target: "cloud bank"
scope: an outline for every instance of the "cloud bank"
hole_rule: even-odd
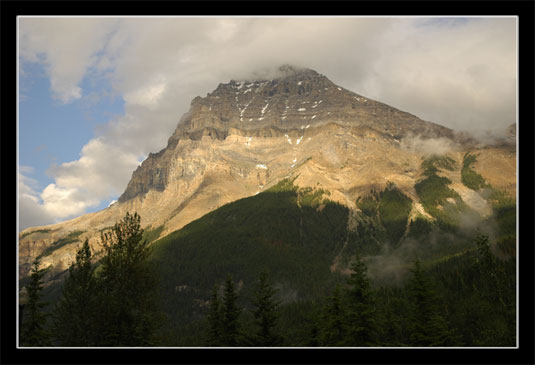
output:
[[[255,77],[282,64],[288,64],[315,69],[343,87],[447,127],[475,131],[504,128],[516,120],[516,18],[472,18],[461,21],[451,18],[384,18],[318,17],[242,18],[165,17],[161,18],[21,18],[19,26],[19,55],[22,69],[29,62],[42,63],[50,80],[50,92],[63,104],[88,97],[81,86],[84,78],[103,75],[125,103],[125,113],[97,131],[94,138],[81,148],[79,159],[50,167],[49,172],[56,181],[39,192],[36,186],[29,190],[29,172],[21,171],[19,176],[20,214],[21,227],[54,222],[85,213],[93,207],[122,193],[140,159],[163,148],[182,114],[186,112],[192,99],[212,91],[219,83]]]

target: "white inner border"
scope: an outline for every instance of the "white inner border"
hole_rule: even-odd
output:
[[[17,180],[16,227],[17,231],[16,276],[16,334],[16,349],[41,349],[45,348],[58,349],[128,349],[140,347],[20,347],[19,340],[19,238],[19,192],[18,188],[19,164],[19,86],[20,79],[19,64],[19,19],[24,18],[153,18],[157,19],[166,18],[210,18],[214,19],[223,18],[290,18],[303,19],[326,18],[418,18],[422,19],[433,18],[516,18],[516,56],[517,60],[516,95],[516,172],[517,176],[516,183],[516,302],[516,347],[267,347],[267,349],[386,349],[515,349],[519,347],[519,251],[519,183],[518,179],[519,163],[518,152],[519,148],[518,131],[518,119],[519,91],[518,87],[519,71],[519,21],[518,16],[263,16],[245,15],[243,16],[17,16],[17,41],[16,62],[17,78],[16,113],[17,125],[16,129],[17,147],[16,155],[17,167]],[[170,348],[189,349],[210,349],[215,347],[142,347],[142,349],[166,349]],[[218,347],[216,348],[245,349],[265,348],[266,347]]]

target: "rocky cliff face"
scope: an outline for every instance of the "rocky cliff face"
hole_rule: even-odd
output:
[[[170,181],[169,168],[176,156],[183,156],[185,152],[179,141],[200,141],[204,138],[221,141],[231,136],[241,136],[247,138],[275,138],[295,133],[295,147],[300,142],[298,134],[311,133],[310,127],[316,131],[329,124],[353,128],[369,129],[383,138],[398,140],[408,135],[418,135],[424,138],[454,137],[453,132],[447,128],[428,122],[423,121],[414,116],[339,87],[324,76],[310,69],[298,70],[287,66],[282,68],[285,75],[275,80],[233,81],[227,84],[220,84],[215,91],[203,98],[197,97],[192,101],[190,112],[183,117],[168,142],[168,147],[156,154],[151,154],[135,172],[124,194],[119,198],[119,202],[124,202],[152,190],[163,191]],[[182,179],[196,175],[199,170],[195,164],[184,163],[178,177]]]
[[[313,70],[286,67],[280,68],[280,77],[271,80],[235,81],[220,85],[207,96],[193,99],[190,110],[181,119],[164,149],[149,156],[134,172],[126,189],[116,203],[104,210],[51,226],[29,228],[20,233],[20,276],[25,276],[33,259],[48,248],[51,252],[42,258],[42,266],[52,265],[60,272],[68,267],[80,242],[87,238],[95,251],[100,247],[100,231],[111,226],[128,212],[137,211],[142,218],[142,225],[152,229],[163,226],[162,236],[175,230],[225,204],[263,191],[286,177],[297,176],[296,184],[315,188],[319,186],[331,192],[330,198],[355,209],[355,198],[368,193],[372,188],[380,189],[390,181],[402,189],[414,202],[415,209],[422,210],[413,186],[422,175],[420,166],[423,158],[429,151],[409,142],[416,139],[432,145],[434,139],[449,143],[449,156],[461,164],[464,152],[475,147],[460,142],[453,131],[339,87]],[[494,148],[479,148],[483,163],[475,166],[476,170],[494,186],[512,188],[516,183],[516,167],[514,150]],[[75,231],[82,232],[75,243],[66,244],[56,250],[50,250],[59,239]],[[450,176],[455,186],[462,187],[459,176]],[[500,172],[496,174],[494,166],[500,166]],[[465,192],[482,206],[478,199]]]

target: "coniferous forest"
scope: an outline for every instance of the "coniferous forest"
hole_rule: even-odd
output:
[[[498,228],[490,236],[483,225],[465,231],[455,224],[456,214],[451,210],[440,211],[438,222],[432,223],[420,218],[408,222],[410,200],[391,183],[383,192],[375,192],[356,202],[363,214],[356,217],[345,207],[330,201],[327,193],[319,189],[299,189],[287,179],[264,193],[226,205],[162,239],[154,241],[162,227],[141,229],[139,214],[127,215],[113,227],[102,232],[103,253],[97,261],[87,241],[82,244],[62,283],[43,287],[44,270],[39,270],[39,257],[34,264],[30,277],[25,284],[27,295],[21,318],[20,345],[25,346],[88,347],[462,347],[516,347],[516,236],[510,226],[515,220],[511,201],[495,192],[495,214],[485,222]],[[426,198],[432,188],[446,196],[451,195],[431,171],[417,189],[432,210],[434,202]],[[333,261],[347,270],[332,270]],[[346,228],[352,219],[355,229]]]

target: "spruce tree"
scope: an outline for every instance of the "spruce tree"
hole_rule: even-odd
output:
[[[20,331],[21,346],[36,347],[41,347],[50,345],[49,333],[46,329],[47,314],[43,313],[43,309],[48,303],[42,302],[43,278],[45,273],[45,269],[39,269],[40,259],[36,258],[32,264],[31,277],[30,283],[26,286],[28,301],[24,308],[24,317],[22,323],[22,327]]]
[[[457,340],[452,331],[448,330],[448,325],[445,319],[438,310],[438,298],[430,283],[424,274],[419,260],[416,260],[413,268],[411,269],[412,275],[409,285],[409,291],[412,299],[411,308],[410,344],[414,346],[454,346]]]
[[[346,339],[346,328],[344,318],[343,302],[341,297],[339,285],[336,285],[335,289],[332,295],[327,298],[327,302],[323,307],[321,332],[320,330],[321,344],[325,346],[343,346]]]
[[[352,272],[348,281],[349,287],[346,294],[348,299],[347,314],[347,322],[348,328],[347,345],[356,347],[365,346],[371,346],[375,345],[376,341],[374,300],[369,278],[367,276],[367,266],[357,254],[351,266]]]
[[[258,346],[277,346],[281,344],[282,338],[274,332],[277,320],[277,316],[278,302],[275,301],[274,297],[276,290],[272,288],[268,281],[268,275],[265,271],[260,274],[257,288],[253,302],[254,309],[253,313],[259,329],[254,342]]]
[[[53,323],[54,335],[57,341],[60,346],[74,346],[79,347],[95,345],[94,339],[95,335],[94,330],[94,319],[96,315],[95,307],[96,303],[96,282],[93,273],[94,270],[91,263],[91,252],[87,239],[78,251],[76,256],[76,260],[69,268],[69,275],[66,279],[63,286],[62,293],[54,309],[53,316]]]
[[[229,347],[238,346],[241,342],[241,337],[239,319],[242,310],[238,307],[237,302],[238,296],[235,290],[231,275],[227,275],[225,283],[222,310],[222,346]]]
[[[135,212],[133,216],[127,213],[125,217],[113,227],[110,233],[102,233],[101,237],[105,254],[101,261],[102,267],[98,278],[99,306],[97,322],[99,335],[98,344],[104,346],[151,346],[154,334],[161,323],[162,317],[158,307],[158,288],[155,273],[149,265],[148,259],[151,252],[149,242],[142,237],[143,231],[140,227],[140,216]]]
[[[208,314],[209,330],[209,337],[208,341],[210,346],[214,347],[221,346],[222,342],[222,331],[221,304],[218,297],[218,291],[217,286],[214,286],[210,300],[210,305]]]

